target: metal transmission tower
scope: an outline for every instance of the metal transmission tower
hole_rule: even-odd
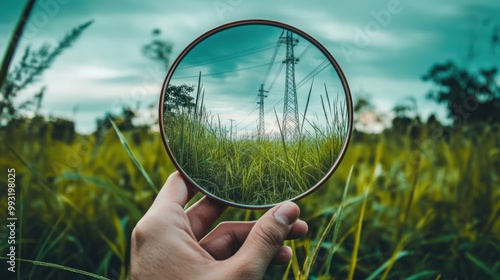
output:
[[[230,140],[236,140],[237,133],[235,125],[234,125],[236,120],[232,119],[227,119],[231,121],[230,130]]]
[[[264,121],[264,98],[266,98],[268,96],[264,93],[268,93],[268,91],[264,91],[263,87],[265,86],[262,83],[258,92],[259,101],[256,103],[259,104],[259,122],[257,131],[258,133],[258,138],[260,139],[264,136],[265,132]]]
[[[298,42],[298,38],[293,38],[293,33],[287,30],[285,36],[280,36],[280,42],[287,44],[286,45],[286,56],[283,61],[286,65],[286,72],[285,87],[284,100],[283,123],[284,139],[295,139],[299,134],[299,122],[298,107],[295,78],[295,64],[299,61],[294,55],[294,46],[296,46]]]

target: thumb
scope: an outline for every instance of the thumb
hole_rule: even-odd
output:
[[[246,240],[238,251],[234,256],[240,264],[244,264],[243,270],[239,270],[255,276],[263,275],[266,269],[273,258],[278,252],[296,220],[299,216],[300,210],[296,204],[291,202],[284,202],[271,209],[258,220],[250,232]]]

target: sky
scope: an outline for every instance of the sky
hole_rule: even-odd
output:
[[[293,26],[307,33],[325,46],[338,62],[347,78],[354,99],[367,96],[381,111],[389,111],[398,103],[411,96],[416,99],[419,112],[424,118],[434,112],[443,119],[446,114],[443,107],[425,99],[425,94],[433,85],[422,81],[421,77],[435,64],[451,60],[472,70],[484,67],[499,66],[500,47],[492,48],[491,39],[494,26],[500,26],[500,0],[446,0],[440,1],[418,0],[342,1],[293,1],[229,0],[155,1],[39,0],[34,8],[15,58],[19,59],[25,46],[38,47],[45,43],[55,44],[72,28],[89,20],[95,20],[74,46],[64,52],[37,84],[22,93],[18,99],[28,98],[43,85],[47,86],[42,108],[43,114],[73,119],[79,132],[90,133],[95,129],[95,120],[108,112],[117,112],[123,104],[140,106],[143,118],[155,118],[162,84],[167,71],[145,57],[140,49],[151,40],[151,31],[156,28],[161,29],[161,37],[173,44],[172,62],[190,42],[205,32],[220,25],[238,20],[257,18],[279,21]],[[26,1],[0,0],[0,54],[4,53],[13,30]]]
[[[298,34],[281,26],[258,24],[246,24],[216,32],[205,38],[180,59],[178,66],[172,65],[173,73],[168,85],[196,85],[201,73],[202,94],[204,107],[214,119],[214,125],[218,126],[219,121],[228,131],[232,130],[236,136],[251,136],[257,134],[259,121],[260,102],[264,103],[262,108],[264,125],[262,133],[275,134],[281,130],[279,124],[285,123],[291,134],[302,126],[303,131],[313,133],[314,128],[326,129],[328,123],[337,123],[345,128],[348,116],[335,116],[335,112],[347,112],[347,96],[338,73],[328,58],[315,43]],[[292,82],[289,83],[289,116],[284,116],[285,83],[288,71],[290,82],[294,72],[296,88],[293,94]],[[296,63],[283,64],[287,56],[295,58]],[[287,54],[287,40],[294,44]],[[325,118],[323,105],[329,109]],[[264,95],[262,102],[258,95]],[[292,101],[296,95],[297,103]],[[258,92],[262,86],[263,92]]]

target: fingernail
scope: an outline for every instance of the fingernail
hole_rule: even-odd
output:
[[[294,203],[290,202],[284,202],[277,208],[273,215],[279,221],[284,224],[288,226],[292,224],[297,220],[300,211],[296,211],[297,207]]]

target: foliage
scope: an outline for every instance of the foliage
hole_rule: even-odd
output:
[[[136,116],[134,110],[128,107],[124,107],[126,108],[122,108],[122,112],[120,114],[106,113],[103,117],[96,120],[96,129],[94,134],[99,140],[101,135],[107,133],[107,130],[112,127],[111,120],[115,122],[120,131],[129,131],[134,129],[137,127],[133,123],[133,121]]]
[[[172,50],[172,44],[160,38],[161,33],[161,29],[153,29],[152,33],[153,40],[147,44],[143,46],[142,51],[145,56],[159,64],[166,70],[169,68],[170,62],[169,58],[171,54]]]
[[[473,73],[450,62],[440,64],[436,64],[423,76],[423,80],[432,82],[438,87],[429,92],[427,97],[439,103],[445,103],[448,110],[448,116],[452,118],[455,125],[460,124],[465,117],[469,122],[500,122],[500,114],[497,113],[500,109],[500,87],[496,78],[498,70],[494,67],[489,69],[482,69],[477,73]]]
[[[301,218],[308,222],[310,231],[305,238],[287,243],[294,249],[294,257],[287,267],[269,267],[265,279],[344,279],[348,278],[365,279],[500,279],[500,187],[500,139],[499,124],[478,121],[495,118],[496,110],[485,118],[475,116],[447,128],[431,118],[425,123],[402,114],[409,122],[377,134],[356,133],[343,162],[324,187],[299,202],[302,210]],[[13,105],[18,92],[38,79],[58,55],[74,41],[85,27],[55,48],[43,47],[34,51],[27,49],[20,64],[9,75],[9,80],[1,86],[2,100],[0,113],[2,118],[0,170],[16,169],[16,202],[19,226],[17,234],[19,257],[26,261],[18,262],[17,279],[67,279],[92,275],[84,271],[115,279],[127,278],[129,254],[129,237],[134,226],[151,205],[155,195],[152,185],[160,186],[174,169],[165,152],[159,133],[150,131],[147,127],[133,127],[131,110],[125,109],[121,115],[110,117],[128,140],[127,151],[135,155],[134,161],[130,159],[115,132],[109,129],[109,123],[104,120],[98,134],[76,135],[72,122],[59,119],[47,119],[37,114],[32,118],[22,117],[22,111],[28,108],[37,112],[43,97],[43,88],[36,94],[33,102],[26,101],[19,107]],[[498,98],[498,87],[493,83],[494,71],[471,75],[452,65],[442,65],[430,71],[429,79],[441,87],[433,98],[442,98],[452,113],[454,96],[474,96],[479,103],[494,107]],[[219,220],[250,220],[258,218],[263,212],[231,208]],[[147,50],[153,59],[167,59],[170,52],[167,45],[153,43]],[[12,279],[12,274],[2,269],[0,279]],[[371,108],[361,102],[356,108],[360,111]],[[0,208],[7,209],[7,199],[0,199]],[[6,211],[1,211],[0,219],[6,221]],[[4,253],[8,244],[4,241],[0,246]],[[476,90],[487,95],[472,95]],[[457,83],[477,79],[472,83]],[[487,99],[489,89],[493,99]]]
[[[190,95],[194,91],[195,87],[194,85],[189,85],[183,84],[178,86],[176,85],[169,84],[166,90],[164,100],[164,111],[167,116],[168,114],[175,115],[180,114],[184,112],[188,113],[195,108],[194,98]]]
[[[36,0],[28,0],[19,19],[15,29],[12,34],[0,67],[0,88],[2,87],[7,76],[9,68],[13,59],[16,50],[18,46],[19,42],[24,30],[24,28],[33,9]]]
[[[31,85],[38,81],[42,74],[52,65],[55,60],[63,51],[71,46],[92,23],[92,20],[80,25],[73,29],[58,43],[56,47],[52,47],[48,44],[43,45],[37,49],[33,50],[31,46],[27,46],[20,60],[9,72],[6,81],[0,85],[0,90],[2,98],[0,100],[0,126],[4,126],[12,119],[23,115],[27,110],[31,110],[35,115],[38,114],[46,87],[41,87],[41,89],[31,97],[26,100],[20,101],[16,105],[16,99],[21,91]]]
[[[271,267],[266,274],[267,279],[302,277],[307,266],[310,279],[323,278],[325,273],[336,279],[346,279],[351,272],[355,279],[374,278],[400,279],[404,278],[489,279],[500,274],[500,222],[497,218],[500,208],[500,177],[499,126],[491,124],[442,127],[429,122],[418,124],[404,132],[388,131],[376,135],[359,134],[352,143],[339,169],[322,188],[299,202],[302,210],[301,218],[309,223],[310,231],[306,238],[289,243],[294,249],[295,257],[288,267]],[[30,139],[34,141],[9,141],[9,149],[1,145],[0,169],[15,168],[17,176],[20,221],[21,258],[25,259],[53,263],[98,274],[113,279],[124,278],[128,271],[129,237],[135,224],[151,205],[154,193],[140,171],[128,156],[115,133],[107,129],[100,144],[95,142],[95,136],[76,135],[73,143],[53,139],[49,128],[33,136],[30,130],[30,120],[20,121],[7,133],[2,131],[2,137],[10,136],[14,139]],[[174,167],[168,160],[159,134],[139,128],[123,132],[137,158],[156,186],[161,186]],[[61,270],[22,262],[20,279],[67,279],[75,275]],[[338,208],[351,166],[354,166],[340,226],[337,243],[333,242],[332,231],[322,237]],[[258,218],[263,212],[229,209],[220,220],[246,220]],[[311,263],[309,258],[317,246],[315,262]],[[358,254],[354,266],[352,260],[355,250]],[[6,200],[1,199],[0,206],[5,209]],[[0,218],[5,219],[5,211]]]
[[[286,139],[283,132],[269,133],[256,137],[252,134],[242,135],[236,137],[221,125],[219,117],[212,116],[202,105],[197,109],[191,107],[172,116],[166,115],[164,130],[169,143],[169,147],[179,166],[197,183],[213,194],[230,202],[252,205],[269,205],[296,197],[315,185],[326,175],[338,157],[344,145],[348,128],[346,115],[346,106],[338,98],[330,98],[325,88],[324,109],[319,115],[327,119],[310,120],[304,117],[301,123],[305,123],[312,128],[302,129],[297,137]],[[196,99],[196,103],[203,104],[203,100]]]

